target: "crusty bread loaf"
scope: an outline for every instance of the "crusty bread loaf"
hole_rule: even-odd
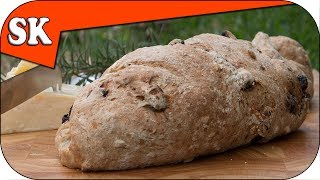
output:
[[[105,72],[100,78],[85,87],[75,101],[71,113],[59,129],[56,136],[56,144],[62,165],[72,168],[79,168],[84,171],[109,170],[119,170],[189,161],[198,156],[212,154],[225,151],[232,148],[255,142],[266,142],[273,138],[296,130],[301,125],[305,118],[308,110],[308,105],[313,93],[312,77],[307,55],[304,50],[295,51],[285,50],[286,44],[277,43],[282,41],[282,37],[270,37],[263,33],[258,33],[252,44],[248,41],[236,39],[230,32],[224,32],[223,36],[211,34],[201,34],[186,40],[174,40],[169,45],[140,48],[124,56],[109,68]],[[301,47],[291,39],[287,38],[290,46]]]

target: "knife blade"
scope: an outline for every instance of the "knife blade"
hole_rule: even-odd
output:
[[[61,88],[62,84],[61,72],[57,65],[54,70],[43,66],[37,66],[27,71],[17,75],[5,81],[1,82],[1,115],[7,111],[29,99],[35,95],[48,88],[52,87],[55,91]]]

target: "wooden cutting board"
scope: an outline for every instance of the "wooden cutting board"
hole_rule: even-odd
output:
[[[60,165],[57,155],[57,151],[54,145],[54,139],[56,130],[48,131],[25,133],[20,133],[1,136],[2,149],[6,159],[13,169],[21,174],[30,178],[133,178],[289,178],[303,172],[313,161],[316,155],[319,144],[319,73],[314,70],[315,86],[315,94],[312,101],[310,112],[305,121],[298,131],[276,139],[266,144],[258,145],[251,145],[246,147],[242,147],[222,153],[210,156],[198,158],[191,162],[178,164],[123,171],[108,171],[102,172],[84,173],[78,170],[70,169]]]

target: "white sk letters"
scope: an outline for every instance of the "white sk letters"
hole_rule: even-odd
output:
[[[49,22],[49,18],[45,17],[37,18],[33,17],[27,18],[27,20],[23,19],[25,18],[15,17],[17,18],[12,18],[9,23],[9,30],[10,34],[8,36],[9,43],[13,45],[21,45],[27,41],[27,44],[32,46],[37,45],[39,44],[38,40],[40,40],[43,45],[50,45],[53,43],[52,42],[47,35],[43,28],[44,24],[48,22]],[[28,34],[24,28],[28,25],[29,29]]]

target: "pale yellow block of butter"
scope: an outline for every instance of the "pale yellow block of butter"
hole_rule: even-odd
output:
[[[6,134],[11,133],[36,131],[57,129],[61,124],[63,115],[68,113],[70,108],[73,104],[75,100],[76,96],[83,87],[63,84],[61,91],[53,92],[52,88],[47,89],[14,108],[10,110],[5,113],[1,114],[1,134]]]

